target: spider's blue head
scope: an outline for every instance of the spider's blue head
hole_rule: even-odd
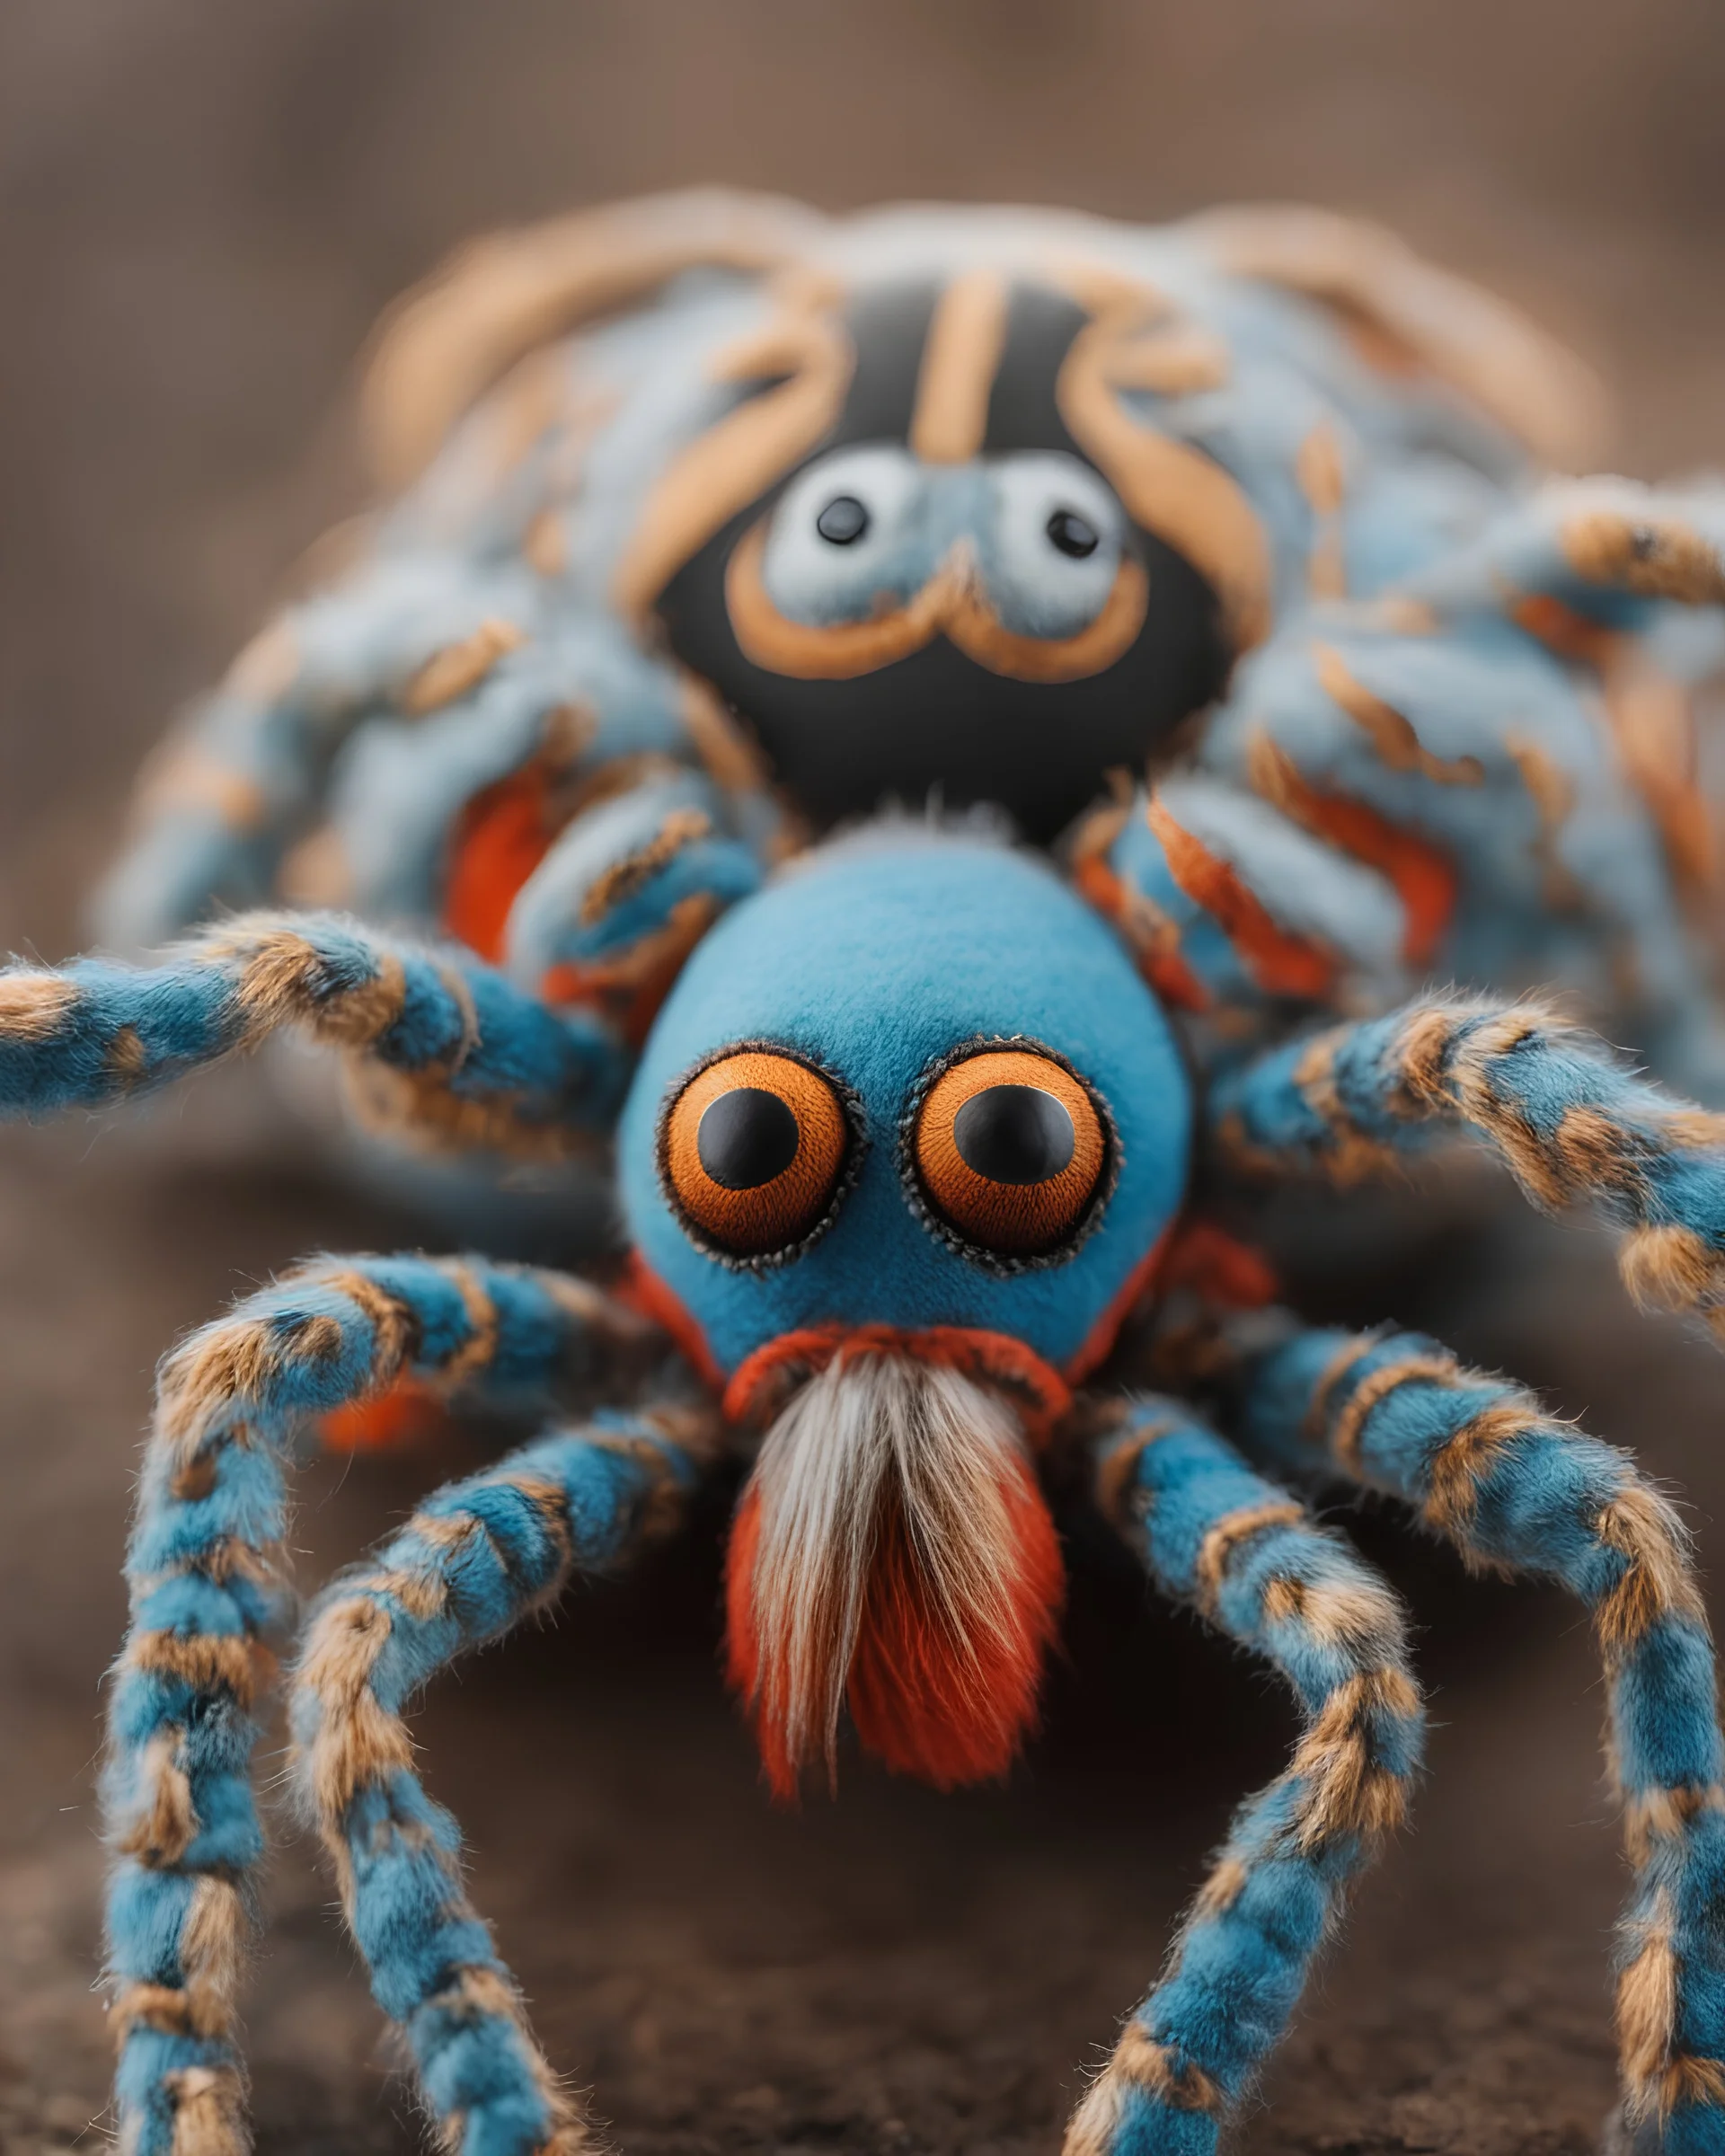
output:
[[[1181,1201],[1191,1122],[1188,1082],[1163,1015],[1110,930],[1044,866],[1002,847],[951,836],[876,830],[831,849],[736,908],[696,951],[650,1036],[620,1132],[622,1190],[646,1296],[744,1422],[769,1424],[733,1530],[729,1587],[730,1672],[751,1704],[770,1779],[783,1792],[823,1751],[830,1765],[842,1704],[866,1745],[893,1765],[946,1785],[1003,1772],[1033,1718],[1038,1678],[1062,1594],[1059,1549],[1033,1473],[1031,1448],[1079,1375],[1105,1352]]]
[[[728,1380],[786,1339],[818,1328],[957,1329],[1011,1339],[1056,1373],[1076,1374],[1101,1359],[1121,1307],[1179,1206],[1187,1177],[1191,1114],[1188,1080],[1163,1012],[1112,932],[1041,863],[987,841],[888,825],[829,849],[732,912],[697,950],[652,1029],[624,1118],[619,1153],[625,1213],[641,1259],[700,1330],[709,1364]]]

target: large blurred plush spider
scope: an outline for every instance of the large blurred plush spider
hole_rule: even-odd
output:
[[[1354,1877],[1402,1814],[1420,1751],[1420,1710],[1394,1594],[1278,1477],[1327,1475],[1390,1491],[1474,1564],[1562,1581],[1593,1614],[1635,1881],[1619,1945],[1625,2121],[1640,2149],[1725,2149],[1725,1806],[1711,1639],[1681,1526],[1632,1461],[1418,1336],[1314,1330],[1267,1312],[1218,1320],[1193,1397],[1141,1397],[1097,1382],[1128,1313],[1204,1287],[1180,1223],[1195,1143],[1237,1164],[1358,1172],[1445,1126],[1486,1139],[1542,1204],[1588,1197],[1625,1232],[1624,1268],[1641,1292],[1717,1318],[1725,1303],[1725,1122],[1661,1095],[1534,1007],[1433,1000],[1261,1056],[1197,1099],[1166,1017],[1111,930],[1034,858],[967,838],[876,829],[818,852],[732,910],[680,975],[631,1074],[595,1020],[549,1011],[466,952],[422,950],[320,917],[240,919],[143,970],[97,961],[0,975],[0,1105],[19,1113],[118,1099],[294,1024],[349,1053],[365,1086],[414,1090],[449,1137],[549,1146],[582,1115],[619,1116],[618,1188],[633,1257],[615,1293],[556,1272],[414,1256],[324,1258],[245,1300],[164,1361],[128,1560],[133,1622],[111,1695],[109,1933],[122,2146],[140,2156],[227,2156],[246,2145],[234,1991],[261,1835],[249,1778],[268,1632],[283,1616],[288,1462],[305,1425],[398,1381],[544,1406],[542,1436],[444,1490],[312,1606],[291,1671],[296,1772],[384,2010],[405,2030],[429,2111],[464,2156],[588,2149],[585,2116],[537,2050],[512,1981],[463,1886],[457,1825],[422,1789],[404,1713],[450,1661],[672,1525],[695,1481],[728,1456],[748,1464],[727,1561],[728,1660],[776,1792],[835,1759],[842,1717],[887,1765],[949,1786],[1004,1772],[1029,1728],[1062,1596],[1062,1553],[1041,1489],[1045,1469],[1075,1472],[1159,1586],[1281,1673],[1305,1719],[1287,1771],[1243,1806],[1168,1958],[1068,2128],[1066,2156],[1187,2156],[1208,2150],[1279,2034]],[[618,1404],[579,1420],[554,1407],[558,1382],[611,1371]]]
[[[376,357],[369,406],[385,480],[402,490],[341,574],[251,645],[150,779],[140,836],[105,897],[102,934],[122,949],[158,941],[210,912],[285,895],[457,935],[534,993],[606,1009],[638,1037],[692,941],[809,829],[926,795],[999,804],[1039,844],[1103,800],[1069,841],[1081,888],[1127,929],[1158,993],[1238,1032],[1271,1006],[1387,1007],[1432,973],[1506,988],[1566,983],[1677,1083],[1725,1091],[1725,1057],[1686,902],[1719,889],[1684,685],[1719,660],[1724,517],[1717,487],[1657,495],[1623,482],[1539,482],[1585,446],[1595,393],[1575,362],[1488,296],[1424,265],[1377,229],[1304,210],[1225,211],[1162,229],[1004,209],[894,209],[834,222],[776,199],[699,194],[621,206],[480,243],[396,312]]]

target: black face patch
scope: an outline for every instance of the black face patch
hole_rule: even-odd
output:
[[[990,394],[983,446],[985,455],[1034,450],[1060,450],[1083,457],[1058,409],[1055,390],[1060,367],[1076,336],[1091,319],[1084,308],[1066,295],[1043,286],[1014,284],[1009,297],[1004,342]]]
[[[743,655],[725,604],[725,573],[737,543],[765,517],[792,472],[778,486],[736,517],[672,575],[656,607],[675,655],[720,692],[758,740],[775,773],[807,815],[821,825],[870,812],[887,800],[916,804],[936,791],[952,807],[984,801],[1004,807],[1028,838],[1048,844],[1092,800],[1109,768],[1138,766],[1178,725],[1220,693],[1231,661],[1215,590],[1190,561],[1157,535],[1128,526],[1127,546],[1148,576],[1147,611],[1136,641],[1105,670],[1081,679],[1043,684],[992,672],[939,635],[911,655],[845,679],[804,678],[765,669]],[[907,280],[859,293],[847,316],[857,363],[843,413],[807,462],[845,445],[908,442],[924,349],[941,292],[934,281]],[[983,455],[1054,449],[1084,458],[1060,417],[1055,392],[1061,362],[1090,317],[1075,301],[1048,287],[1015,285],[1009,297],[1005,332],[988,399]],[[1083,559],[1086,521],[1069,511],[1049,547]]]
[[[807,814],[821,826],[869,812],[886,800],[917,804],[936,790],[951,807],[989,800],[1005,808],[1030,840],[1048,844],[1093,800],[1109,768],[1137,765],[1179,723],[1217,694],[1228,667],[1214,591],[1184,558],[1149,535],[1138,535],[1135,550],[1149,573],[1148,609],[1143,631],[1123,657],[1101,674],[1062,685],[1043,685],[995,676],[940,637],[903,660],[845,680],[802,680],[759,668],[739,650],[725,605],[724,577],[731,549],[759,512],[752,511],[726,528],[673,578],[659,602],[659,614],[677,656],[721,694],[757,738],[777,776]]]

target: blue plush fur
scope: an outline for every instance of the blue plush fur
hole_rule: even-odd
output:
[[[698,949],[648,1042],[619,1133],[618,1178],[631,1238],[648,1262],[703,1320],[710,1345],[726,1370],[774,1335],[827,1321],[982,1326],[1022,1339],[1057,1366],[1070,1360],[1181,1202],[1190,1152],[1190,1087],[1165,1019],[1142,990],[1117,939],[1042,866],[1020,853],[907,829],[836,850],[807,873],[792,874],[728,918]],[[1028,1037],[1069,1058],[1110,1103],[1119,1131],[1119,1183],[1103,1222],[1067,1264],[993,1279],[927,1233],[906,1205],[899,1130],[918,1081],[959,1043]],[[657,1171],[653,1133],[668,1091],[717,1046],[757,1039],[787,1043],[838,1075],[855,1095],[862,1118],[861,1169],[813,1264],[736,1270],[694,1248],[665,1200]]]

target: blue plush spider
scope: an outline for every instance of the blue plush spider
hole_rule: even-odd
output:
[[[378,351],[370,406],[387,479],[408,484],[342,579],[268,629],[182,734],[148,788],[143,833],[106,896],[103,932],[120,946],[154,942],[223,906],[287,895],[458,935],[534,993],[606,1009],[638,1038],[692,941],[810,827],[926,794],[1000,804],[1038,843],[1052,839],[1122,772],[1121,791],[1073,840],[1080,886],[1128,930],[1158,991],[1232,1031],[1293,1002],[1382,1009],[1435,972],[1506,988],[1567,982],[1675,1080],[1712,1094],[1725,1082],[1700,942],[1680,904],[1717,891],[1684,686],[1721,656],[1718,489],[1658,495],[1617,481],[1542,484],[1527,452],[1562,462],[1584,439],[1593,392],[1579,367],[1495,301],[1420,263],[1382,232],[1306,211],[1225,212],[1159,230],[1033,211],[900,209],[832,223],[778,200],[698,195],[625,206],[481,243],[399,311]]]
[[[1221,1319],[1187,1399],[1091,1387],[1128,1312],[1166,1297],[1196,1131],[1235,1160],[1358,1171],[1445,1125],[1482,1135],[1543,1204],[1588,1196],[1623,1229],[1632,1282],[1715,1318],[1725,1303],[1725,1122],[1658,1093],[1533,1007],[1432,1001],[1263,1056],[1197,1100],[1166,1017],[1111,931],[1033,859],[970,839],[876,831],[822,851],[732,910],[681,974],[631,1076],[602,1025],[526,998],[471,954],[392,944],[340,920],[262,916],[229,923],[147,970],[99,962],[0,975],[0,1105],[23,1112],[121,1099],[292,1023],[347,1051],[365,1088],[409,1089],[447,1135],[547,1148],[583,1118],[618,1121],[618,1181],[633,1265],[616,1294],[555,1272],[408,1256],[318,1259],[183,1342],[164,1363],[129,1555],[133,1625],[112,1688],[106,1799],[115,1861],[108,1910],[122,2145],[142,2156],[227,2156],[246,2145],[234,1995],[261,1834],[248,1775],[270,1630],[284,1614],[285,1468],[306,1423],[407,1376],[440,1390],[544,1402],[544,1435],[442,1492],[313,1606],[292,1671],[296,1772],[384,2010],[405,2029],[430,2111],[464,2156],[588,2149],[589,2128],[535,2046],[509,1975],[463,1888],[457,1825],[422,1789],[403,1713],[448,1662],[672,1524],[694,1482],[727,1456],[748,1462],[728,1562],[729,1662],[777,1789],[833,1758],[842,1714],[887,1763],[948,1785],[1004,1770],[1029,1726],[1061,1597],[1061,1552],[1039,1486],[1045,1462],[1074,1467],[1155,1581],[1285,1676],[1305,1722],[1286,1772],[1244,1805],[1168,1961],[1068,2129],[1066,2156],[1186,2156],[1208,2151],[1280,2031],[1355,1875],[1402,1814],[1420,1748],[1420,1710],[1393,1593],[1272,1474],[1327,1474],[1393,1492],[1473,1563],[1561,1580],[1593,1614],[1635,1881],[1619,1949],[1625,2116],[1639,2149],[1725,2150],[1725,1807],[1711,1640],[1681,1526],[1632,1462],[1420,1337],[1308,1330],[1285,1316]],[[648,1373],[637,1402],[571,1421],[553,1394],[571,1376],[621,1385],[621,1365]]]

